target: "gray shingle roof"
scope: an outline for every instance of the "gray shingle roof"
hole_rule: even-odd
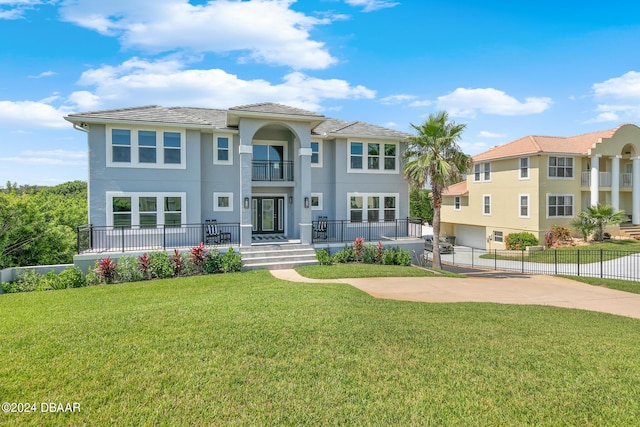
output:
[[[185,114],[178,110],[153,105],[148,106],[97,111],[73,114],[67,115],[71,119],[94,119],[107,121],[112,120],[122,121],[143,122],[174,123],[179,124],[204,126],[212,124],[201,118]]]
[[[260,103],[256,104],[253,104],[228,108],[231,111],[238,111],[262,113],[287,115],[294,116],[303,116],[317,118],[323,118],[324,116],[320,114],[306,110],[285,105],[276,103]]]

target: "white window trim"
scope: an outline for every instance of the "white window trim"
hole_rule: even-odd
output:
[[[504,243],[504,233],[501,231],[494,230],[493,233],[493,241],[496,243]],[[500,233],[500,238],[498,241],[498,237],[497,234]]]
[[[233,197],[234,193],[230,192],[213,192],[213,211],[217,211],[234,212],[234,202]],[[218,201],[220,197],[229,197],[229,207],[220,207]]]
[[[318,198],[318,206],[316,206],[314,207],[312,203],[311,206],[311,210],[323,210],[323,193],[311,193],[311,198],[316,197]]]
[[[545,214],[547,219],[554,218],[575,218],[575,210],[576,196],[573,194],[565,194],[547,193],[546,196],[546,207],[545,205],[546,210]],[[549,215],[549,206],[550,208],[549,201],[550,197],[572,197],[572,203],[571,205],[572,209],[572,215],[552,216]]]
[[[518,216],[521,218],[530,218],[531,206],[530,199],[530,195],[528,194],[519,194],[518,197]],[[527,214],[526,216],[521,214],[522,210],[522,197],[526,197],[527,201]]]
[[[518,176],[519,180],[529,180],[530,178],[530,158],[528,157],[520,157],[518,161]],[[521,162],[526,159],[526,167],[527,175],[526,177],[522,177],[522,166]]]
[[[491,182],[492,170],[492,166],[490,161],[488,162],[482,162],[476,163],[474,164],[473,175],[473,181],[474,183],[483,182]],[[487,163],[489,166],[489,179],[485,179],[485,169]],[[479,168],[479,179],[476,179],[476,167]]]
[[[454,201],[453,206],[454,211],[460,211],[461,209],[461,196],[454,196]],[[456,206],[457,204],[457,208]]]
[[[557,155],[555,156],[548,156],[547,159],[547,165],[546,174],[548,179],[555,180],[572,180],[576,179],[577,174],[576,171],[576,164],[575,157],[571,156],[565,156]],[[571,177],[564,177],[550,176],[549,172],[550,170],[550,159],[553,158],[557,158],[572,159],[572,164],[573,176]]]
[[[484,194],[482,198],[483,203],[482,204],[482,212],[484,216],[491,216],[492,208],[492,199],[490,194]],[[488,198],[489,202],[488,204],[489,206],[489,211],[487,214],[485,211],[485,199]]]
[[[135,168],[158,169],[186,169],[186,130],[180,129],[161,127],[156,128],[148,127],[114,126],[110,125],[106,127],[106,166],[113,168]],[[112,129],[130,130],[131,136],[131,145],[129,146],[131,151],[131,162],[113,162]],[[138,131],[152,131],[156,132],[156,163],[140,163],[139,158]],[[181,142],[180,153],[181,151],[180,163],[174,163],[164,164],[164,132],[180,133]]]
[[[318,163],[311,163],[311,167],[315,168],[319,168],[323,167],[323,141],[321,140],[313,140],[310,142],[314,143],[318,143]]]
[[[234,149],[233,134],[213,134],[213,164],[220,165],[233,165],[233,157]],[[218,160],[218,138],[228,138],[229,142],[228,153],[228,160],[224,161],[222,160]]]
[[[380,197],[380,207],[378,208],[379,214],[379,218],[378,222],[384,222],[384,210],[385,212],[384,203],[384,197],[395,197],[396,201],[395,211],[394,216],[395,219],[398,219],[399,206],[400,199],[399,198],[399,193],[362,193],[356,192],[352,193],[347,193],[347,217],[350,222],[351,216],[351,197],[363,197],[363,216],[362,223],[368,223],[368,197]]]
[[[113,226],[113,197],[131,197],[131,229],[136,229],[140,228],[139,219],[140,219],[139,202],[139,197],[155,197],[159,199],[157,204],[158,208],[157,213],[157,224],[161,225],[165,223],[164,218],[164,209],[160,209],[164,204],[164,197],[181,197],[181,224],[185,226],[187,217],[186,208],[186,192],[132,192],[106,191],[106,224],[109,228]],[[165,229],[168,231],[182,231],[182,227],[170,228]]]
[[[398,142],[390,141],[384,141],[368,140],[364,139],[360,140],[350,140],[347,141],[347,173],[358,173],[381,174],[399,174],[399,163],[400,151],[399,153],[400,146]],[[362,169],[351,169],[351,143],[363,143],[362,164]],[[368,144],[371,143],[380,144],[379,163],[380,169],[368,169]],[[385,161],[384,148],[384,144],[391,145],[395,145],[396,147],[395,165],[393,170],[388,170],[384,169],[384,159]]]

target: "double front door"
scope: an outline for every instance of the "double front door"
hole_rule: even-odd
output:
[[[258,234],[277,234],[284,233],[285,211],[284,205],[285,197],[273,197],[252,197],[252,213],[253,233]]]

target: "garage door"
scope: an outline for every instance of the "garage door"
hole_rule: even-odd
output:
[[[456,241],[456,245],[460,245],[465,246],[482,249],[486,249],[486,231],[485,227],[461,225],[457,225],[455,228]]]

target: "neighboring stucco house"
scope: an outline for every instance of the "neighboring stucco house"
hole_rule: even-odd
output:
[[[473,157],[473,170],[467,176],[466,181],[450,186],[445,193],[442,210],[442,235],[455,236],[458,244],[485,249],[503,249],[506,234],[525,231],[530,232],[543,242],[545,233],[555,225],[570,228],[571,222],[583,208],[600,203],[612,205],[616,210],[624,210],[634,224],[640,224],[640,127],[626,123],[614,129],[568,137],[528,136],[489,150]]]
[[[121,238],[134,238],[134,229],[150,233],[162,229],[174,237],[193,225],[196,235],[183,245],[197,244],[204,222],[214,219],[228,230],[228,242],[247,248],[262,237],[281,237],[311,244],[314,237],[314,223],[322,216],[331,221],[343,221],[355,227],[367,223],[392,223],[409,215],[409,189],[401,170],[401,157],[408,134],[361,122],[346,122],[301,109],[274,103],[262,103],[221,109],[149,106],[72,114],[65,117],[77,129],[87,133],[89,157],[89,220],[94,230],[101,227],[107,230],[125,229],[132,230]],[[324,234],[320,237],[330,241],[338,239],[337,228]]]

